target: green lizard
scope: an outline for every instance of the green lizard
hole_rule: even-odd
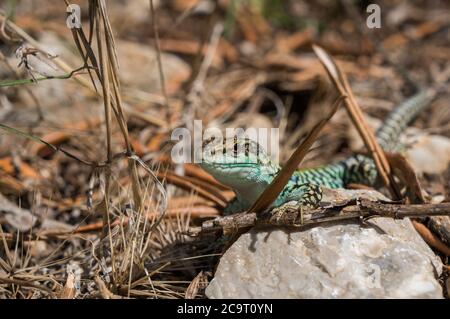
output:
[[[272,162],[259,144],[249,139],[235,138],[231,140],[225,140],[219,144],[210,143],[205,145],[203,152],[203,159],[200,166],[220,182],[232,188],[237,196],[226,206],[224,214],[230,214],[239,212],[249,209],[268,185],[280,171],[280,166]],[[372,159],[362,155],[355,155],[336,163],[315,168],[298,170],[294,172],[287,184],[274,202],[271,207],[277,207],[287,202],[295,200],[303,206],[316,207],[322,198],[322,186],[329,188],[343,188],[350,183],[358,183],[373,186],[377,185],[377,170]],[[398,138],[401,133],[408,125],[429,103],[432,98],[423,90],[402,103],[390,113],[382,126],[376,133],[377,140],[382,148],[386,151],[393,151],[398,149]]]

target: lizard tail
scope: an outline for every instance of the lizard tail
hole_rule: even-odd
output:
[[[354,155],[337,163],[331,164],[316,168],[303,170],[298,171],[291,179],[295,185],[302,185],[305,183],[311,183],[324,186],[330,188],[337,188],[344,187],[350,183],[359,183],[369,185],[374,185],[377,183],[378,175],[375,164],[371,158],[363,155]],[[417,115],[429,105],[434,96],[433,91],[422,91],[411,97],[396,107],[387,117],[383,125],[376,133],[377,139],[381,147],[387,151],[394,151],[398,146],[398,139],[400,134]]]
[[[394,151],[398,149],[399,145],[398,140],[401,133],[405,130],[409,123],[415,119],[417,115],[429,105],[435,94],[430,90],[428,91],[421,91],[406,100],[397,106],[394,110],[389,113],[382,126],[377,130],[376,134],[377,140],[382,148],[386,151]],[[343,167],[342,172],[342,178],[344,185],[350,183],[360,183],[368,185],[374,185],[377,181],[377,170],[372,159],[368,157],[360,155],[354,155],[337,164]]]
[[[424,90],[414,95],[403,102],[392,111],[389,114],[385,120],[383,125],[377,130],[376,134],[377,140],[382,148],[386,151],[394,151],[398,144],[398,139],[400,135],[415,118],[422,111],[429,105],[434,95]]]

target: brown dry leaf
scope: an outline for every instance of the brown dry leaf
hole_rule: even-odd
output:
[[[90,118],[87,120],[82,120],[78,122],[71,124],[65,124],[65,131],[56,131],[46,134],[42,136],[42,140],[56,146],[60,145],[68,140],[73,136],[77,134],[68,132],[71,131],[84,131],[93,128],[98,127],[102,123],[102,119],[99,117],[94,118]],[[47,156],[54,153],[54,151],[49,149],[45,144],[39,143],[33,143],[30,149],[30,152],[35,155],[42,157]]]
[[[262,85],[267,79],[266,73],[260,72],[256,73],[245,71],[241,72],[237,70],[235,73],[231,73],[221,77],[218,81],[212,80],[208,85],[207,89],[213,93],[219,101],[216,106],[210,109],[208,113],[203,118],[204,122],[208,123],[223,116],[230,116],[240,104],[252,96],[253,96],[258,86]]]
[[[450,247],[446,245],[440,240],[424,225],[416,221],[412,220],[413,225],[416,230],[421,236],[427,244],[439,251],[447,256],[450,256]]]
[[[185,293],[185,299],[195,299],[200,289],[205,289],[208,283],[208,280],[206,274],[202,271],[200,271],[197,275],[192,281],[188,287]]]
[[[387,37],[382,43],[382,46],[386,49],[395,49],[404,46],[408,41],[408,40],[403,34],[399,33]]]
[[[2,158],[0,160],[0,169],[9,174],[13,174],[14,172],[14,166],[12,162],[12,159],[9,155],[8,157]]]
[[[156,175],[159,179],[164,180],[169,183],[171,183],[183,189],[196,192],[200,196],[212,201],[220,206],[225,207],[227,201],[220,192],[209,184],[186,176],[181,176],[176,174],[172,172],[166,171],[168,172],[157,172]]]
[[[267,54],[264,58],[263,65],[266,67],[282,67],[292,69],[293,71],[300,70],[302,72],[296,72],[291,75],[295,81],[295,77],[301,78],[307,76],[308,78],[312,77],[325,75],[325,72],[321,66],[320,62],[318,60],[307,55],[302,54],[298,55],[279,52]],[[394,78],[395,75],[392,68],[371,64],[367,66],[363,66],[353,61],[349,61],[341,59],[335,59],[345,73],[352,75],[360,79],[365,79],[371,77],[383,79],[390,78]],[[303,75],[304,73],[308,75]]]
[[[23,194],[26,190],[26,188],[23,183],[18,180],[15,178],[7,174],[0,172],[0,193],[7,194],[11,194],[18,195]]]
[[[314,34],[312,29],[305,29],[307,30],[297,32],[284,36],[280,36],[276,38],[276,42],[275,47],[278,52],[288,53],[297,49],[303,46],[305,46],[311,43],[313,39]]]
[[[331,31],[326,33],[322,36],[318,42],[320,46],[325,48],[326,50],[331,52],[334,54],[343,54],[354,55],[358,56],[368,52],[363,52],[368,48],[364,48],[362,44],[355,41],[350,41],[337,32]]]
[[[258,10],[255,9],[248,6],[243,5],[238,8],[236,14],[236,18],[245,39],[250,42],[256,44],[260,38],[270,35],[270,26],[268,23]]]
[[[36,180],[41,179],[42,177],[39,173],[38,171],[37,171],[32,167],[26,163],[22,161],[20,161],[19,169],[20,173],[21,176],[26,179],[26,178],[30,178]]]
[[[75,281],[75,275],[71,272],[69,272],[68,275],[66,282],[59,296],[57,297],[60,299],[74,299],[76,294]]]
[[[138,139],[132,136],[129,137],[131,145],[134,151],[137,156],[141,157],[146,154],[146,150],[147,151],[144,145],[142,145]]]
[[[152,136],[152,137],[147,144],[146,147],[147,148],[149,152],[153,152],[157,151],[161,149],[161,145],[167,137],[167,134],[163,133],[156,133],[156,134]]]
[[[228,63],[235,63],[239,57],[236,49],[230,42],[223,38],[222,37],[219,41],[218,47],[216,51],[216,52],[221,54],[222,55],[224,59],[226,59]]]
[[[190,9],[197,5],[201,0],[171,0],[170,2],[170,6],[175,10],[182,12]]]
[[[449,24],[448,20],[446,21],[440,20],[442,21],[437,21],[429,20],[431,21],[426,21],[408,30],[406,30],[407,35],[413,39],[418,40],[438,31]]]
[[[443,242],[447,245],[450,246],[450,216],[431,216],[428,225],[433,232],[438,235]]]
[[[171,39],[165,38],[167,39],[161,39],[160,42],[161,50],[167,52],[196,56],[199,52],[203,55],[206,55],[208,51],[208,45],[204,45],[200,51],[200,43],[196,41],[186,40]],[[220,45],[218,50],[216,50],[211,63],[214,67],[219,67],[223,65],[222,55],[220,49]]]
[[[448,25],[448,21],[444,21],[426,21],[422,23],[407,30],[406,34],[402,33],[397,33],[390,36],[383,40],[382,45],[385,49],[397,49],[405,45],[409,42],[409,38],[417,41],[429,35],[438,31],[442,28]]]

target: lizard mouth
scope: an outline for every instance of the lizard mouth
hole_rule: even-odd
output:
[[[227,163],[207,162],[203,162],[200,166],[205,170],[211,174],[216,177],[222,176],[225,177],[229,177],[230,173],[234,172],[238,170],[240,176],[245,175],[257,172],[258,166],[256,163]]]
[[[222,168],[224,170],[231,168],[242,167],[246,167],[244,168],[250,167],[248,168],[255,167],[259,164],[255,163],[242,162],[232,163],[225,163],[211,162],[205,161],[201,163],[203,166],[216,167]]]

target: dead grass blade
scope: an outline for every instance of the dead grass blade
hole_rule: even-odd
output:
[[[344,102],[348,113],[353,123],[354,124],[363,140],[365,145],[369,151],[370,156],[373,158],[381,179],[384,184],[390,191],[395,200],[400,198],[400,192],[398,187],[396,184],[389,165],[383,150],[379,145],[372,130],[369,127],[358,104],[357,104],[345,75],[341,70],[339,66],[329,54],[323,49],[317,45],[313,45],[313,49],[322,64],[327,72],[332,82],[341,96],[347,96]]]
[[[156,51],[156,55],[158,67],[159,79],[160,77],[161,90],[164,97],[166,110],[166,120],[170,128],[171,118],[171,112],[165,83],[165,79],[161,55],[161,48],[160,44],[158,28],[153,1],[154,0],[149,0],[150,8],[150,13],[151,19]]]
[[[84,66],[79,68],[72,70],[68,73],[63,75],[57,76],[50,76],[34,77],[31,79],[22,79],[10,80],[0,81],[0,88],[5,87],[12,87],[22,85],[30,84],[34,84],[37,82],[48,80],[60,79],[65,80],[63,79],[68,79],[77,74],[84,69],[88,69],[89,71],[89,67]]]
[[[8,284],[26,287],[29,287],[37,289],[45,292],[52,296],[54,296],[54,292],[50,289],[45,286],[38,284],[37,284],[32,281],[13,278],[0,277],[0,283],[3,284]]]
[[[418,233],[419,233],[426,243],[435,249],[447,256],[450,256],[450,247],[445,244],[424,225],[423,224],[413,220],[412,222],[414,227]]]

